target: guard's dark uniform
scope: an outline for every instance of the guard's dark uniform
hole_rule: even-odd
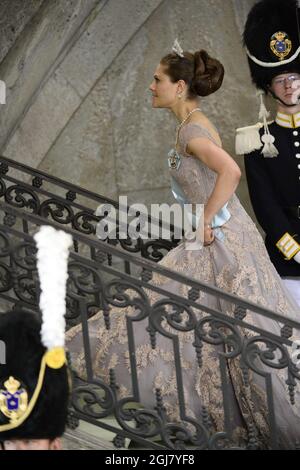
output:
[[[266,233],[266,247],[270,257],[280,276],[287,276],[300,277],[300,264],[293,260],[286,260],[276,246],[279,239],[287,232],[292,235],[296,234],[300,235],[300,126],[295,128],[285,128],[274,122],[268,126],[271,133],[275,138],[275,144],[279,154],[276,158],[266,158],[262,155],[261,150],[257,150],[245,156],[245,166],[251,202],[258,221]],[[300,243],[300,236],[296,240]]]
[[[299,261],[300,245],[300,112],[287,115],[289,107],[298,104],[296,95],[294,102],[290,97],[286,103],[275,95],[272,85],[274,79],[281,75],[279,85],[285,87],[287,79],[291,89],[300,76],[300,12],[297,0],[261,0],[254,5],[248,15],[244,30],[243,37],[252,80],[259,91],[260,99],[259,124],[237,129],[236,154],[245,155],[245,165],[250,197],[257,220],[266,233],[266,247],[272,261],[281,277],[300,278],[300,265]],[[263,94],[270,94],[282,105],[273,123],[268,123],[269,114],[266,109],[263,99]]]

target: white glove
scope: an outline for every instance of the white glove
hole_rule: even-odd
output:
[[[300,264],[300,251],[297,253],[296,254],[293,258],[296,262]]]

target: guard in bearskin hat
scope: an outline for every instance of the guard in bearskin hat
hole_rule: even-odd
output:
[[[255,4],[248,16],[244,32],[244,44],[248,59],[252,79],[257,88],[260,99],[259,122],[255,125],[238,129],[236,139],[236,154],[245,154],[245,167],[251,201],[258,221],[267,235],[265,241],[270,258],[287,287],[300,306],[300,101],[300,43],[298,2],[294,0],[263,0]],[[274,121],[268,121],[269,114],[264,103],[265,93],[276,99],[277,113]]]
[[[23,311],[16,311],[0,314],[0,337],[5,353],[0,362],[0,442],[3,450],[57,450],[61,448],[61,437],[65,429],[70,391],[70,378],[66,360],[64,345],[65,335],[65,303],[68,249],[71,243],[71,237],[62,231],[57,231],[49,226],[44,226],[35,236],[38,249],[37,256],[37,263],[41,288],[40,305],[42,316],[41,322],[36,315]]]

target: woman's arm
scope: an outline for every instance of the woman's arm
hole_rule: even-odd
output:
[[[238,185],[241,176],[241,172],[238,166],[228,153],[216,145],[210,140],[204,137],[200,137],[191,140],[188,144],[187,149],[188,153],[198,158],[207,166],[212,170],[217,173],[217,178],[215,186],[210,196],[204,209],[204,224],[205,226],[204,237],[205,244],[209,244],[213,239],[212,229],[208,226],[211,224],[213,218],[230,198],[235,191]]]

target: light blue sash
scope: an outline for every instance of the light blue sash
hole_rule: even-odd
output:
[[[223,231],[219,228],[223,225],[230,219],[231,215],[227,207],[228,203],[226,203],[214,217],[212,221],[212,227],[214,230],[215,237],[222,242],[225,238]],[[174,197],[179,204],[184,208],[184,204],[188,204],[190,203],[187,199],[185,194],[178,183],[175,178],[171,176],[171,189]],[[199,223],[199,219],[196,214],[192,214],[192,221],[193,229],[195,230]]]

